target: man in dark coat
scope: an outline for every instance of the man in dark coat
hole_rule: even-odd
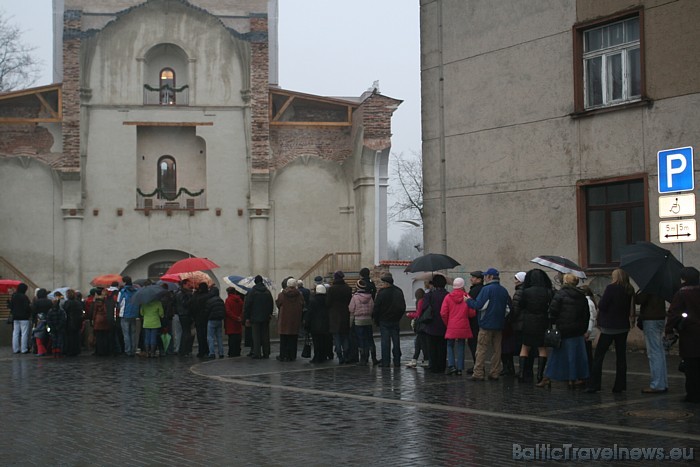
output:
[[[31,306],[30,301],[26,294],[28,287],[26,283],[20,283],[17,288],[16,292],[12,294],[9,304],[9,308],[13,319],[13,332],[12,345],[14,353],[29,353],[29,339],[31,324]]]
[[[269,359],[270,348],[269,322],[273,312],[274,306],[274,300],[271,293],[264,284],[262,276],[258,275],[254,279],[254,286],[246,296],[244,304],[244,317],[246,322],[246,326],[252,326],[253,342],[253,359]]]
[[[392,353],[394,367],[400,367],[401,351],[399,337],[399,323],[406,310],[405,298],[402,290],[394,285],[393,276],[389,273],[382,275],[381,280],[385,286],[378,291],[375,302],[372,316],[375,323],[377,323],[380,329],[381,339],[381,367],[389,367]]]
[[[482,270],[476,270],[470,273],[470,281],[471,285],[468,293],[472,299],[477,299],[479,293],[484,286],[483,282],[484,278]],[[473,337],[468,339],[467,342],[474,364],[476,363],[476,352],[479,328],[478,323],[478,315],[472,318],[469,318],[469,322]],[[467,374],[473,374],[473,367],[467,370]]]
[[[685,376],[686,402],[700,403],[700,273],[695,267],[686,267],[681,270],[681,288],[674,296],[668,311],[668,317],[665,331],[667,335],[671,335],[676,331],[679,335],[679,352],[685,364]]]
[[[208,312],[206,308],[206,301],[210,298],[208,285],[203,282],[198,285],[197,290],[193,295],[189,302],[189,310],[195,325],[198,347],[197,357],[202,358],[206,358],[209,354],[209,348],[207,336],[208,320]]]
[[[329,317],[329,331],[333,336],[337,356],[340,364],[351,363],[351,358],[349,345],[350,323],[349,304],[352,298],[352,290],[348,284],[344,281],[344,273],[341,271],[336,271],[331,285],[326,294],[326,305],[328,309]]]
[[[175,311],[179,325],[179,330],[175,327],[173,337],[175,341],[174,346],[174,350],[181,356],[190,356],[192,351],[193,341],[191,330],[193,321],[189,306],[189,302],[192,297],[192,282],[188,279],[183,279],[180,284],[180,288],[175,295]]]

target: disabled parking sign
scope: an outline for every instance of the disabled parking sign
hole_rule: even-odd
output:
[[[657,152],[658,172],[658,189],[659,193],[690,191],[694,190],[693,147],[674,148]]]

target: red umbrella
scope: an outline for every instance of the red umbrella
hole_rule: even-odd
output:
[[[104,275],[100,275],[93,278],[90,282],[91,285],[95,287],[106,287],[111,286],[113,282],[122,283],[122,276],[117,274],[106,274]]]
[[[179,274],[163,274],[159,279],[163,281],[175,283],[180,283],[181,279]]]
[[[220,267],[216,263],[206,258],[191,257],[175,262],[166,272],[166,274],[171,274],[189,272],[209,270]]]
[[[16,289],[18,285],[22,283],[22,282],[18,280],[6,279],[0,279],[0,293],[8,293],[10,288],[15,289]]]

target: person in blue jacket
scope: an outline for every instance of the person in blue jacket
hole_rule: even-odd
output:
[[[485,285],[476,298],[468,298],[467,303],[469,307],[476,309],[480,329],[477,342],[476,361],[473,372],[472,380],[481,381],[485,380],[485,364],[487,351],[491,349],[492,355],[488,378],[492,380],[497,380],[502,369],[501,352],[502,330],[504,326],[506,317],[512,306],[510,295],[507,290],[500,284],[499,271],[494,268],[489,268],[484,274]]]

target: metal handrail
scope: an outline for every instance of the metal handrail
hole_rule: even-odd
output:
[[[307,278],[312,278],[318,276],[327,277],[332,276],[333,272],[339,270],[354,272],[358,272],[360,269],[361,252],[338,252],[334,253],[327,253],[298,278],[304,282]]]

